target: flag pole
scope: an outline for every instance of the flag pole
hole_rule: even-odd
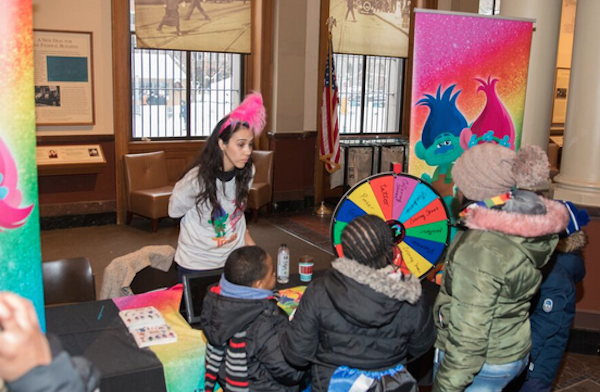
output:
[[[332,32],[333,29],[336,25],[336,18],[329,16],[326,22],[328,31],[327,48],[327,58],[330,58],[329,53],[332,49],[331,50]],[[325,205],[325,203],[322,199],[320,205],[315,212],[316,215],[320,217],[324,217],[332,215],[333,210]],[[332,82],[332,76],[330,72],[329,78],[330,86]],[[329,119],[330,123],[329,130],[332,126],[331,119]],[[327,170],[327,163],[324,164]],[[324,131],[322,128],[321,130],[322,134]],[[321,134],[321,139],[323,136]]]
[[[333,59],[332,46],[332,31],[336,24],[336,19],[330,16],[327,20],[328,32],[328,44],[327,42],[328,60]],[[332,115],[329,119],[328,136],[328,140],[332,141],[332,136],[331,132],[333,129],[333,117]],[[329,86],[333,86],[333,64],[330,64],[329,81]],[[328,102],[329,106],[329,112],[333,114],[333,108],[336,103],[331,100]],[[327,171],[331,173],[329,168],[330,164],[326,164]]]

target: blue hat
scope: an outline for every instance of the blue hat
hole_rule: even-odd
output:
[[[587,211],[583,209],[579,210],[572,202],[566,201],[559,201],[564,204],[568,211],[570,216],[570,220],[565,232],[560,234],[561,237],[565,237],[570,235],[581,230],[581,228],[589,223],[590,219],[589,215]]]

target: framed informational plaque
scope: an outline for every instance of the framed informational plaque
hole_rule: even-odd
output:
[[[98,173],[108,164],[102,147],[98,144],[90,144],[88,145],[63,145],[41,146],[36,146],[36,158],[39,175],[45,176],[50,175],[81,174]]]
[[[36,125],[95,125],[94,107],[93,62],[92,32],[34,30],[34,70],[36,121]]]

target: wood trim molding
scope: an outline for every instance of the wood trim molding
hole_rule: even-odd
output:
[[[262,29],[260,67],[261,71],[260,84],[260,91],[262,92],[264,104],[267,109],[267,121],[265,126],[266,130],[271,128],[273,109],[274,61],[274,36],[275,0],[261,0],[262,8],[261,29]],[[266,131],[261,136],[261,144],[259,147],[264,150],[268,145]]]
[[[67,144],[93,143],[96,142],[110,142],[115,140],[114,135],[77,135],[69,136],[71,135],[51,136],[40,136],[39,133],[36,137],[37,145]]]
[[[40,217],[54,217],[59,216],[80,215],[93,214],[108,213],[116,211],[116,202],[111,200],[112,201],[102,201],[80,202],[72,203],[50,204],[44,204],[40,205]]]
[[[310,197],[311,195],[310,190],[302,190],[298,189],[300,190],[296,190],[280,191],[274,190],[273,195],[273,201],[277,202],[290,201],[304,200],[305,197]]]
[[[318,136],[317,131],[298,131],[296,132],[277,132],[279,133],[269,132],[267,134],[267,138],[272,140],[291,139],[307,139]]]
[[[600,331],[600,313],[592,311],[581,310],[577,310],[576,314],[574,319],[573,328],[597,331]]]
[[[247,57],[246,65],[245,80],[245,88],[246,92],[257,91],[261,93],[263,97],[263,103],[266,109],[266,124],[265,128],[269,130],[272,117],[273,55],[274,49],[273,45],[274,37],[274,12],[275,0],[253,0],[251,3],[252,32],[251,30],[252,53]],[[255,149],[264,150],[268,144],[265,131],[255,141]]]
[[[100,173],[107,165],[107,163],[85,163],[81,164],[74,164],[52,165],[48,165],[38,166],[38,176],[57,176],[68,175],[87,174],[91,174]]]
[[[205,141],[197,140],[192,141],[168,141],[146,142],[129,142],[128,147],[128,153],[138,153],[152,151],[200,151],[204,147]]]
[[[415,2],[412,2],[411,7],[411,11],[409,33],[409,40],[408,57],[406,60],[406,65],[403,76],[404,80],[403,103],[402,126],[402,136],[409,137],[410,131],[410,125],[412,93],[412,77],[413,61],[414,39],[414,25],[415,15],[414,8],[416,7]]]
[[[414,8],[433,9],[438,9],[438,0],[418,0],[411,3],[411,21],[409,31],[409,57],[407,58],[404,76],[403,109],[402,136],[409,138],[410,129],[411,111],[413,60],[414,40],[414,25],[415,15]]]
[[[126,196],[123,169],[122,156],[128,153],[129,141],[131,129],[131,82],[130,71],[131,67],[129,19],[129,0],[112,0],[112,15],[113,95],[113,105],[115,136],[116,195],[117,207],[117,224],[124,224],[126,215]]]

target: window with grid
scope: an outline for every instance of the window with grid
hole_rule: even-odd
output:
[[[342,54],[334,54],[340,102],[339,113],[339,128],[341,134],[366,134],[399,133],[401,124],[404,59],[400,58]]]
[[[218,121],[240,103],[242,83],[242,54],[149,49],[140,49],[136,47],[134,15],[135,5],[130,0],[131,20],[130,28],[131,34],[132,139],[186,139],[208,137]]]
[[[479,14],[486,15],[499,15],[500,13],[500,4],[501,0],[480,0],[479,5]]]

